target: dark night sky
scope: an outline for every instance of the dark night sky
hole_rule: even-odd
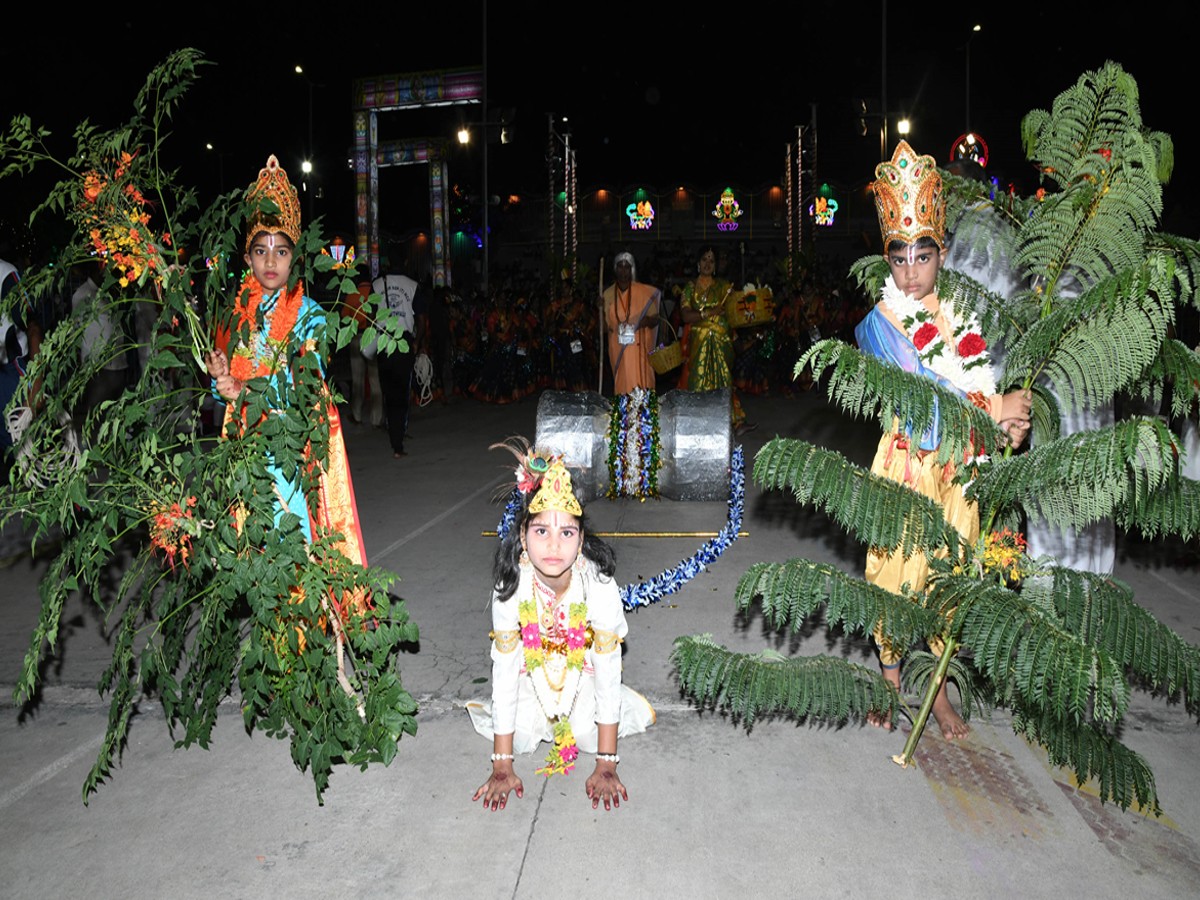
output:
[[[546,116],[569,116],[582,187],[758,185],[779,179],[796,126],[816,121],[818,174],[845,190],[866,182],[880,157],[878,132],[860,137],[853,102],[881,96],[882,3],[812,2],[795,6],[749,0],[729,5],[727,18],[701,17],[697,6],[619,2],[568,9],[562,4],[490,2],[487,7],[488,105],[516,108],[517,142],[489,149],[489,192],[545,191]],[[46,71],[45,44],[35,41],[5,56],[0,121],[25,111],[66,138],[72,124],[85,116],[104,126],[128,119],[131,101],[151,65],[177,46],[196,46],[213,60],[176,123],[172,142],[184,180],[199,185],[203,195],[249,183],[271,151],[293,172],[307,144],[309,85],[291,71],[298,60],[312,79],[314,154],[326,196],[316,207],[334,227],[352,222],[353,177],[343,166],[351,142],[350,83],[357,76],[479,65],[484,53],[482,3],[472,0],[422,9],[410,4],[357,24],[323,6],[282,18],[254,13],[270,35],[269,46],[247,44],[244,32],[207,24],[183,32],[132,22],[79,49],[67,48],[53,57],[60,82],[11,74]],[[984,27],[970,43],[970,125],[991,144],[991,171],[1028,189],[1033,182],[1019,145],[1019,118],[1032,107],[1049,108],[1055,95],[1109,58],[1120,63],[1139,81],[1145,124],[1175,136],[1176,176],[1166,189],[1168,226],[1195,236],[1195,218],[1185,218],[1194,180],[1183,154],[1181,85],[1167,77],[1165,60],[1178,59],[1194,23],[1190,14],[1157,12],[1155,22],[1100,20],[1099,12],[1072,4],[1049,4],[1038,10],[888,4],[888,97],[890,109],[913,118],[913,146],[944,160],[950,144],[966,127],[965,44],[975,21]],[[383,135],[413,137],[451,132],[459,117],[478,116],[478,111],[455,110],[438,113],[392,113],[381,118]],[[421,210],[420,183],[397,172],[383,176],[381,211],[386,227],[404,228],[408,208]],[[24,208],[39,183],[0,183],[0,216]],[[452,156],[450,178],[479,181],[478,150]],[[202,150],[206,139],[219,147],[220,157]]]

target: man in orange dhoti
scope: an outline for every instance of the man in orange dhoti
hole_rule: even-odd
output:
[[[659,319],[661,291],[655,287],[637,282],[634,258],[629,252],[623,252],[616,257],[614,265],[615,283],[604,291],[602,296],[609,357],[614,379],[614,392],[619,395],[629,393],[636,388],[655,390],[655,372],[649,361],[649,354],[655,350]]]

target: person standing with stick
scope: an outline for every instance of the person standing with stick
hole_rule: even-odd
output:
[[[634,257],[628,252],[622,252],[615,257],[614,266],[615,283],[602,293],[604,326],[607,335],[609,360],[613,373],[615,395],[626,394],[637,388],[655,390],[656,375],[649,358],[656,345],[661,295],[661,291],[655,287],[637,282]]]

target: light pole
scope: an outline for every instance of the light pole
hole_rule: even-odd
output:
[[[981,24],[975,24],[971,30],[971,34],[968,38],[965,44],[965,125],[964,134],[971,135],[970,116],[970,54],[971,42],[975,34],[981,32]]]
[[[304,159],[301,167],[305,176],[303,185],[308,199],[308,220],[311,224],[313,217],[313,193],[312,186],[313,162],[315,153],[313,139],[313,94],[315,85],[305,72],[301,64],[295,64],[294,69],[295,73],[305,80],[308,88],[308,104],[307,123],[308,127],[307,142]]]

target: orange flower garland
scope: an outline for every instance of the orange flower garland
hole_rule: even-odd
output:
[[[244,328],[249,331],[248,339],[240,343],[230,355],[230,375],[242,382],[274,373],[285,354],[290,335],[297,321],[304,297],[303,284],[298,282],[290,291],[281,292],[275,305],[266,315],[268,329],[265,342],[260,346],[259,335],[258,312],[263,299],[263,287],[250,273],[243,284],[234,307],[236,332],[240,334]]]

